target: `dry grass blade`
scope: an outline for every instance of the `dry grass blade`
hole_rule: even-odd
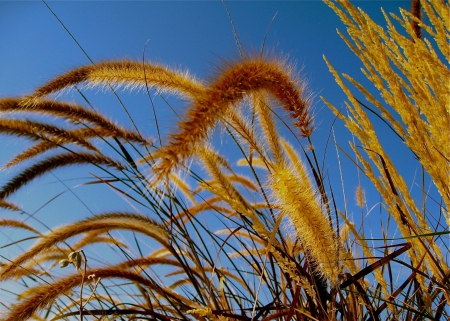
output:
[[[148,145],[152,144],[152,140],[143,140],[141,137],[134,134],[130,134],[127,132],[122,132],[120,136],[115,132],[111,132],[102,128],[82,128],[67,131],[77,137],[83,137],[83,139],[88,139],[99,138],[103,139],[112,138],[120,138],[126,140],[130,142],[135,142]],[[14,156],[8,163],[4,165],[4,169],[11,167],[30,159],[34,158],[51,150],[62,146],[63,142],[58,141],[58,143],[52,142],[56,140],[52,139],[53,141],[43,141],[36,144],[30,147],[24,151]]]
[[[12,179],[0,189],[0,199],[5,199],[20,188],[30,182],[34,179],[45,174],[46,173],[57,168],[78,164],[92,164],[100,167],[103,166],[109,166],[115,168],[120,171],[126,168],[124,165],[106,156],[87,153],[74,153],[70,152],[48,157],[42,161],[39,162],[26,169]]]
[[[91,233],[96,230],[101,231],[120,229],[138,232],[157,240],[160,244],[164,245],[168,248],[170,248],[167,243],[168,237],[166,229],[156,222],[146,217],[130,213],[122,213],[112,213],[96,215],[87,219],[57,228],[41,237],[29,250],[15,258],[12,263],[4,267],[0,272],[0,280],[6,280],[15,274],[15,271],[39,254],[49,250],[57,244],[66,240],[71,237],[85,233]]]
[[[165,314],[159,313],[152,310],[141,309],[137,308],[133,309],[126,309],[120,308],[122,309],[85,309],[85,314],[92,316],[103,316],[101,317],[111,316],[113,317],[130,315],[132,317],[129,319],[135,319],[138,315],[147,316],[152,316],[156,320],[174,321],[176,318],[166,316]],[[71,313],[66,313],[52,319],[50,321],[55,321],[67,318],[67,317],[76,316],[80,313],[78,312],[69,312]]]
[[[400,249],[396,250],[388,255],[377,261],[368,266],[354,275],[351,279],[344,282],[340,285],[340,288],[344,288],[352,284],[356,281],[372,272],[395,258],[408,250],[412,247],[410,243],[407,243],[403,244],[399,244],[395,246],[402,246]]]
[[[8,98],[0,99],[0,111],[8,113],[29,113],[47,116],[57,116],[76,124],[84,123],[96,125],[92,130],[98,127],[102,129],[97,134],[100,138],[103,134],[114,137],[121,138],[128,141],[139,142],[143,144],[149,145],[153,144],[151,140],[143,138],[140,134],[133,131],[124,129],[94,110],[89,110],[76,104],[72,104],[68,103],[42,99],[32,99],[28,98]],[[89,129],[85,129],[86,133]]]
[[[33,288],[32,294],[20,303],[12,307],[8,314],[2,319],[5,321],[23,321],[27,320],[35,313],[44,308],[51,302],[76,287],[81,286],[84,277],[78,273],[77,274],[68,276],[58,280],[50,284],[43,285]],[[95,278],[105,279],[114,278],[126,280],[145,286],[155,291],[170,297],[178,301],[183,299],[168,289],[163,289],[158,286],[151,280],[134,272],[111,268],[100,268],[87,271],[86,275],[95,275]],[[83,282],[88,283],[92,282],[94,278],[86,278]],[[184,304],[188,305],[190,302],[186,299]]]
[[[35,121],[14,119],[0,119],[0,133],[18,136],[24,136],[32,139],[33,140],[43,140],[50,141],[56,144],[75,143],[93,151],[98,151],[92,144],[81,137],[59,127]]]

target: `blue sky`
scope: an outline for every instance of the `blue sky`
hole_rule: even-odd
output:
[[[228,16],[222,1],[49,1],[48,4],[94,62],[122,58],[141,60],[146,42],[145,59],[188,70],[199,78],[208,77],[210,70],[220,63],[221,58],[232,58],[237,54],[237,48]],[[243,47],[248,51],[260,49],[267,32],[265,48],[278,54],[289,55],[291,61],[296,61],[309,88],[314,94],[325,97],[337,106],[342,106],[345,97],[338,87],[323,60],[325,54],[338,70],[349,74],[364,82],[359,69],[362,66],[336,33],[336,27],[344,31],[344,27],[333,11],[320,1],[228,1],[227,5]],[[42,1],[0,1],[0,42],[2,46],[0,53],[0,96],[13,96],[27,94],[53,77],[80,65],[89,64],[89,60]],[[398,12],[398,7],[408,8],[409,1],[354,1],[377,21],[383,22],[380,6],[388,12]],[[318,98],[314,101],[317,126],[316,136],[328,135],[333,116]],[[110,107],[106,108],[100,104],[96,107],[114,117],[123,118],[120,112]],[[103,94],[92,92],[89,99],[99,99]],[[124,93],[120,96],[140,96],[135,93]],[[0,161],[5,162],[7,150],[0,157]]]
[[[94,62],[117,59],[133,59],[142,61],[145,43],[145,60],[160,63],[187,70],[199,78],[207,78],[220,60],[235,57],[238,51],[229,18],[222,1],[48,1],[48,5],[79,43]],[[336,106],[342,107],[345,97],[329,72],[322,56],[326,55],[338,71],[348,73],[366,85],[360,71],[361,64],[336,33],[336,29],[345,30],[343,25],[333,11],[321,1],[230,1],[226,3],[241,43],[246,51],[259,50],[264,40],[266,49],[275,53],[289,56],[291,61],[295,61],[310,90],[316,95],[325,97]],[[42,1],[0,1],[0,75],[0,97],[25,95],[52,78],[75,67],[90,63],[87,57]],[[317,128],[312,138],[321,160],[334,116],[317,97],[314,102]],[[153,123],[148,97],[143,93],[120,92],[120,96],[124,99],[131,113],[141,126],[151,127]],[[112,97],[95,90],[86,93],[96,108],[129,127],[129,123],[119,105]],[[380,8],[397,13],[399,7],[409,8],[409,1],[354,1],[376,21],[384,23]],[[25,196],[15,196],[11,199],[23,204],[23,197],[27,200],[29,210],[39,208],[45,201],[35,195],[45,189],[48,198],[50,188],[54,187],[56,193],[60,190],[52,177],[48,186],[43,179],[27,190]],[[12,155],[23,147],[23,141],[2,136],[1,143],[0,163],[5,163]],[[345,181],[350,205],[354,205],[353,193],[356,186],[357,171],[350,167]],[[164,132],[173,129],[175,119],[164,111],[156,109]],[[327,170],[331,176],[338,176],[334,147],[330,146],[327,156]],[[336,127],[336,134],[340,144],[345,147],[351,138],[346,130],[338,123]],[[394,139],[386,147],[388,151],[405,153],[400,143]],[[402,153],[402,170],[412,174],[416,169],[409,168]],[[12,172],[0,172],[0,182],[5,182]],[[76,94],[68,94],[66,100],[78,100]],[[177,107],[181,113],[186,106],[182,104]],[[101,205],[93,203],[93,207],[101,209]],[[343,155],[343,166],[347,166]],[[73,216],[78,211],[75,206]]]
[[[94,62],[127,58],[141,61],[145,44],[145,60],[156,62],[187,70],[200,78],[208,77],[210,70],[220,63],[221,58],[232,58],[237,54],[237,48],[229,18],[222,1],[51,1],[47,3]],[[336,33],[336,28],[345,31],[344,27],[334,12],[320,1],[227,1],[227,5],[242,45],[247,50],[259,50],[266,35],[265,48],[278,54],[289,55],[291,61],[296,61],[302,76],[308,83],[308,88],[316,95],[324,96],[337,107],[343,106],[345,97],[329,72],[322,56],[326,55],[338,71],[347,73],[366,84],[360,71],[361,64]],[[89,60],[42,1],[0,1],[0,97],[24,95],[54,77],[75,67],[89,64]],[[37,210],[55,195],[66,189],[57,180],[65,178],[64,174],[57,172],[55,176],[40,180],[25,189],[25,193],[11,198],[31,213]],[[77,219],[89,215],[81,205],[66,194],[40,211],[41,219],[49,224]],[[321,160],[334,116],[317,97],[314,102],[317,128],[313,138]],[[141,126],[152,126],[152,116],[148,100],[144,93],[119,93]],[[380,8],[397,13],[399,7],[408,8],[411,1],[353,1],[376,21],[385,24]],[[98,91],[89,91],[88,96],[96,108],[129,127],[127,120],[117,102]],[[409,185],[413,180],[417,165],[411,166],[414,157],[404,149],[398,140],[392,138],[386,148],[400,164]],[[23,141],[2,136],[0,140],[0,163],[4,164],[12,155],[23,147]],[[348,170],[345,183],[349,206],[354,207],[355,203],[353,194],[357,184],[357,170],[341,156],[344,168]],[[80,189],[78,195],[89,203],[89,207],[95,212],[103,210],[110,194],[90,195]],[[339,186],[335,149],[331,144],[326,170]],[[336,124],[336,133],[339,143],[348,150],[347,142],[351,137],[341,124]],[[174,128],[174,120],[158,109],[163,128],[167,131]],[[0,184],[4,184],[12,172],[0,172]],[[369,207],[376,205],[379,199],[370,200]],[[6,235],[0,235],[0,240],[3,244]],[[78,99],[73,95],[68,94],[68,99]],[[68,181],[69,186],[81,183]],[[184,105],[179,105],[178,109],[182,113]],[[355,216],[359,215],[356,209],[351,211]],[[379,227],[379,215],[374,223]],[[370,184],[366,182],[366,188],[370,191]],[[1,217],[6,215],[0,210]],[[374,120],[383,129],[382,124]],[[8,255],[0,249],[2,255]]]

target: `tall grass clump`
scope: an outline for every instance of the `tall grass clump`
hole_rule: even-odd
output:
[[[0,286],[19,288],[16,303],[5,307],[1,320],[332,320],[444,320],[449,318],[450,287],[447,257],[450,195],[450,133],[449,6],[441,1],[414,1],[413,12],[401,11],[400,17],[385,13],[386,28],[376,25],[369,16],[346,1],[325,1],[345,23],[349,37],[339,33],[364,66],[362,72],[376,89],[365,87],[349,75],[340,75],[329,59],[324,59],[348,98],[345,111],[335,107],[323,99],[354,136],[350,152],[343,146],[337,147],[378,190],[377,200],[389,219],[381,225],[380,236],[366,235],[341,204],[336,192],[341,187],[328,180],[314,148],[310,93],[292,62],[273,55],[243,55],[238,59],[223,62],[205,81],[186,72],[150,62],[107,61],[73,69],[53,79],[26,96],[0,98],[0,133],[24,138],[32,143],[2,166],[13,175],[0,189],[0,207],[12,214],[0,220],[0,227],[19,229],[30,236],[11,241],[10,247],[32,239],[35,243],[14,257],[2,257],[0,264]],[[82,185],[86,188],[94,186],[112,190],[134,209],[98,212],[58,227],[39,228],[30,222],[41,222],[10,199],[25,186],[57,169],[68,170],[76,165],[88,169],[88,178]],[[182,100],[187,109],[166,139],[147,128],[125,128],[86,104],[63,101],[69,88],[81,94],[92,87],[115,93],[118,88],[150,90]],[[423,185],[423,200],[416,200],[378,137],[373,114],[384,122],[394,139],[401,140],[414,156],[424,176],[431,180],[439,196],[431,199]],[[359,185],[356,198],[363,211],[369,201]],[[214,137],[218,133],[230,143],[225,147]],[[430,212],[429,202],[438,203],[439,213]]]

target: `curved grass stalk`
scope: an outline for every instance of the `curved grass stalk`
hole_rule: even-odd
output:
[[[71,246],[72,251],[75,251],[80,250],[88,246],[96,243],[113,244],[117,246],[122,248],[127,249],[127,245],[120,241],[120,240],[113,238],[109,235],[101,235],[108,232],[107,228],[104,232],[97,230],[95,231],[90,233],[86,233],[86,235],[81,239],[77,242]]]
[[[281,162],[283,159],[281,147],[279,143],[279,138],[280,136],[276,129],[274,118],[270,115],[270,111],[267,99],[263,93],[256,93],[252,95],[252,100],[263,134],[270,150],[273,156],[274,161],[277,163]]]
[[[270,233],[267,227],[258,215],[252,210],[251,206],[238,190],[232,185],[226,177],[221,174],[219,169],[214,175],[218,175],[219,180],[214,182],[217,184],[212,185],[205,183],[198,184],[203,187],[203,189],[210,191],[213,194],[218,196],[224,202],[232,208],[236,213],[235,215],[241,215],[251,220],[252,227],[258,232],[259,237],[268,238]],[[213,163],[209,165],[214,165]]]
[[[174,184],[174,188],[178,191],[182,191],[183,196],[190,200],[193,204],[197,204],[197,202],[194,196],[194,194],[187,182],[177,175],[173,173],[170,177],[170,181]]]
[[[156,257],[155,258],[153,254],[144,258],[140,258],[134,259],[117,264],[115,268],[120,270],[123,269],[135,269],[137,273],[148,268],[157,264],[173,266],[182,267],[181,263],[173,259],[162,257]]]
[[[98,152],[98,149],[94,147],[91,143],[76,135],[66,130],[59,127],[30,120],[8,119],[0,119],[0,133],[27,137],[33,140],[44,140],[52,142],[56,144],[59,143],[74,143],[93,151]]]
[[[3,199],[9,196],[23,186],[27,184],[36,178],[43,175],[49,171],[61,167],[78,164],[93,164],[97,166],[107,166],[115,168],[120,171],[126,168],[126,166],[104,155],[96,155],[82,152],[78,153],[68,152],[70,153],[64,153],[48,157],[45,159],[26,169],[14,177],[5,185],[0,190],[0,199]]]
[[[225,117],[230,109],[243,99],[246,95],[262,90],[274,97],[289,114],[291,118],[295,120],[294,124],[300,131],[302,136],[309,137],[312,132],[309,106],[308,101],[302,97],[303,89],[293,78],[292,74],[286,65],[279,61],[275,60],[268,61],[263,59],[248,59],[227,65],[216,79],[212,81],[205,94],[193,102],[193,107],[187,111],[185,120],[180,121],[178,125],[178,132],[171,134],[168,144],[158,151],[158,155],[161,160],[156,169],[159,175],[166,175],[179,165],[188,157],[193,155],[196,144],[200,143],[207,137],[208,133],[216,124],[219,120]]]
[[[245,116],[237,110],[230,110],[226,118],[226,122],[225,123],[235,131],[239,139],[239,143],[243,146],[249,146],[249,160],[253,163],[253,159],[257,158],[261,161],[262,160],[266,160],[268,156],[265,148],[260,144],[263,140],[256,132],[245,118]],[[258,153],[259,157],[253,155],[254,152]],[[244,164],[248,165],[247,160]],[[263,167],[268,166],[265,163]]]
[[[212,177],[212,184],[202,183],[201,185],[205,187],[209,185],[215,190],[214,194],[218,196],[228,203],[235,210],[242,213],[247,211],[250,207],[247,201],[235,187],[228,178],[228,177],[220,167],[223,167],[227,169],[231,169],[224,158],[219,155],[209,147],[205,146],[197,149],[197,155],[202,161],[206,169]],[[233,207],[234,203],[237,207]],[[228,201],[233,200],[233,203]]]
[[[12,203],[5,200],[0,199],[0,208],[9,209],[7,210],[16,211],[21,211],[20,207]]]
[[[94,110],[89,110],[79,105],[50,100],[40,99],[35,99],[31,101],[26,98],[5,98],[0,100],[0,111],[7,113],[31,113],[45,116],[60,117],[75,124],[86,123],[98,126],[102,129],[102,133],[110,133],[129,141],[139,142],[143,144],[150,144],[149,140],[144,138],[137,132],[124,129]]]
[[[17,228],[25,229],[30,231],[34,233],[39,235],[40,233],[39,231],[22,221],[13,219],[0,219],[0,226],[5,226]]]
[[[83,276],[78,273],[64,277],[48,285],[43,285],[33,288],[32,295],[18,304],[13,306],[9,312],[4,318],[5,321],[23,321],[27,320],[36,312],[43,309],[51,302],[76,287],[81,286],[83,278]],[[185,306],[185,309],[200,308],[200,306],[192,301],[184,297],[179,295],[167,288],[162,288],[156,285],[154,281],[131,271],[127,271],[111,268],[100,268],[86,271],[86,275],[95,275],[95,277],[103,279],[116,278],[131,281],[147,287],[153,291],[157,292],[164,298],[169,298],[178,302]],[[94,282],[93,278],[87,278],[83,281],[87,284]]]
[[[82,128],[80,129],[69,130],[68,132],[76,137],[81,137],[84,139],[89,139],[101,137],[101,139],[110,138],[120,138],[130,142],[135,142],[148,145],[151,145],[153,142],[149,140],[145,141],[141,137],[137,137],[133,132],[129,133],[125,131],[118,135],[114,132],[111,132],[102,128]],[[62,146],[70,142],[70,141],[66,143],[58,141],[56,144],[54,138],[50,141],[43,141],[36,144],[30,147],[24,151],[14,156],[8,163],[3,166],[3,170],[4,169],[17,165],[23,162],[34,158],[51,150]]]
[[[67,249],[59,247],[48,250],[34,257],[33,260],[23,265],[24,269],[21,269],[15,273],[14,279],[17,280],[22,277],[26,275],[31,276],[30,271],[33,271],[33,269],[38,263],[43,267],[43,263],[51,263],[45,272],[43,270],[42,273],[48,274],[51,272],[46,272],[49,271],[57,265],[58,265],[60,260],[67,258],[70,253],[76,251],[101,243],[114,245],[122,248],[127,250],[127,246],[122,242],[109,236],[103,236],[101,231],[97,230],[91,233],[88,233],[80,240],[76,243],[72,245]],[[107,233],[108,229],[103,232]]]
[[[237,165],[242,166],[251,166],[256,167],[267,170],[267,166],[265,162],[260,158],[254,157],[256,158],[252,158],[251,164],[249,164],[248,160],[244,159],[240,159],[237,163]]]
[[[120,61],[101,62],[97,64],[80,67],[72,70],[60,76],[55,78],[43,86],[35,90],[31,98],[41,98],[82,83],[86,83],[88,87],[106,87],[110,86],[114,88],[125,87],[125,89],[130,89],[143,88],[147,86],[155,87],[161,92],[168,92],[192,98],[196,98],[204,93],[204,87],[201,82],[192,77],[186,72],[176,71],[160,65],[147,63],[143,64],[140,62],[126,60]]]
[[[230,181],[231,182],[241,185],[242,187],[255,192],[256,191],[258,191],[258,187],[256,185],[254,181],[253,181],[249,178],[243,175],[242,175],[234,173],[232,174],[227,175],[227,177]]]
[[[175,221],[182,221],[184,224],[191,220],[197,215],[203,212],[211,210],[217,213],[228,215],[235,215],[235,212],[230,209],[229,207],[223,206],[216,204],[223,200],[219,197],[216,196],[206,199],[202,202],[186,209],[178,214],[172,219]]]
[[[122,213],[111,213],[96,215],[87,219],[57,228],[50,232],[41,236],[40,238],[29,250],[15,258],[12,263],[4,267],[0,272],[0,280],[5,280],[13,276],[18,269],[39,254],[49,250],[58,243],[63,242],[69,238],[78,235],[89,232],[91,233],[96,230],[102,231],[120,229],[128,230],[138,232],[148,236],[156,240],[163,245],[170,248],[167,242],[169,238],[164,227],[152,220],[146,217],[130,213]]]

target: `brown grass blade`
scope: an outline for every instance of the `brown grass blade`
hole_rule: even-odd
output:
[[[164,228],[156,222],[146,217],[132,213],[116,212],[111,213],[96,215],[84,220],[80,221],[57,228],[44,235],[27,251],[15,258],[13,262],[4,267],[0,272],[0,280],[5,280],[14,275],[15,271],[41,253],[51,249],[55,245],[66,240],[71,237],[85,233],[96,231],[101,231],[118,229],[131,230],[148,236],[156,240],[163,245],[170,249],[170,246],[166,243],[169,238]]]
[[[99,166],[109,166],[121,171],[127,167],[108,157],[101,155],[96,155],[88,153],[63,153],[58,155],[49,157],[31,166],[23,171],[18,175],[14,177],[5,185],[0,190],[0,199],[3,199],[9,196],[23,186],[27,184],[32,180],[54,169],[71,165],[80,164],[93,164]]]
[[[342,289],[352,284],[360,279],[366,275],[373,272],[376,269],[387,263],[396,257],[400,255],[410,249],[413,246],[409,243],[402,243],[395,246],[402,246],[400,249],[396,250],[390,254],[377,261],[373,263],[354,275],[351,279],[348,280],[343,282],[340,286],[341,290]]]
[[[43,309],[51,302],[76,287],[80,286],[84,279],[85,284],[93,283],[94,278],[84,278],[81,274],[77,273],[60,279],[52,283],[39,286],[34,288],[32,294],[21,302],[13,306],[3,320],[6,321],[23,321],[27,320],[35,313]],[[187,305],[192,302],[185,300],[180,296],[167,289],[162,289],[152,280],[144,277],[135,272],[120,270],[112,268],[100,268],[86,271],[86,275],[95,275],[95,279],[100,278],[105,279],[114,278],[126,280],[145,286],[154,291],[168,296],[181,303]]]
[[[125,129],[106,118],[101,114],[93,110],[89,110],[81,106],[64,102],[60,102],[52,100],[38,99],[31,99],[26,97],[24,98],[10,98],[0,99],[0,111],[12,113],[13,112],[21,112],[46,115],[49,116],[58,116],[70,121],[75,124],[79,124],[85,122],[95,125],[102,129],[97,130],[99,137],[103,135],[110,137],[117,137],[129,141],[139,142],[146,145],[150,145],[154,142],[147,138],[143,138],[140,134],[130,130]],[[84,130],[88,133],[88,128]]]
[[[39,234],[41,233],[29,225],[21,221],[13,219],[0,219],[0,226],[6,226],[10,227],[19,228],[25,229],[33,232],[34,233]]]

